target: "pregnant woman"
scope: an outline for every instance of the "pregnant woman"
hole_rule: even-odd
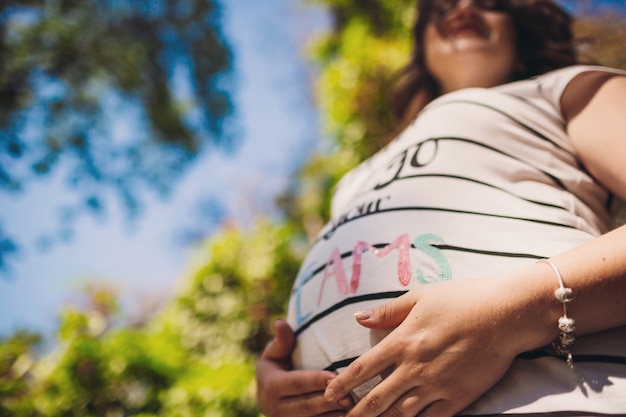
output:
[[[455,415],[576,416],[626,416],[626,227],[615,227],[615,216],[626,197],[626,73],[606,67],[578,65],[569,15],[550,0],[420,0],[414,34],[414,53],[394,99],[403,131],[383,149],[346,175],[339,183],[332,202],[332,218],[314,242],[296,280],[289,304],[287,323],[276,323],[276,337],[266,348],[257,369],[259,407],[268,416],[451,416]]]

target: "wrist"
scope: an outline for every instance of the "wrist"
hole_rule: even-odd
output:
[[[555,297],[555,290],[559,287],[559,283],[550,266],[542,263],[534,263],[527,266],[511,272],[507,276],[494,278],[501,281],[498,286],[503,300],[503,310],[507,312],[506,326],[508,342],[507,347],[515,355],[549,345],[559,337],[558,322],[563,313],[563,305]]]
[[[575,338],[574,332],[576,329],[576,324],[574,319],[569,316],[569,304],[573,299],[573,292],[571,288],[566,287],[561,274],[557,266],[549,259],[543,259],[538,262],[544,263],[551,267],[559,283],[559,287],[555,292],[555,297],[562,305],[563,309],[563,313],[558,322],[559,334],[558,339],[553,342],[552,345],[557,354],[566,357],[568,365],[572,368],[573,364],[572,348]]]

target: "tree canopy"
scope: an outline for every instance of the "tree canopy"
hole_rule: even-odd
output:
[[[229,75],[232,69],[232,52],[222,32],[220,4],[214,0],[159,0],[140,2],[128,0],[28,0],[24,1],[5,1],[0,4],[0,98],[4,107],[0,117],[0,191],[15,193],[26,188],[31,182],[62,168],[68,183],[80,197],[80,206],[66,212],[68,216],[85,209],[95,212],[105,210],[105,199],[115,194],[123,203],[129,215],[136,214],[141,200],[140,193],[148,189],[164,195],[198,153],[212,144],[229,145],[234,140],[227,127],[234,110],[230,96],[233,85]],[[0,227],[0,268],[3,264],[3,255],[16,249],[15,242],[3,234]]]

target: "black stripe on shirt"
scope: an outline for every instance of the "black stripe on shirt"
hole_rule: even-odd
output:
[[[574,363],[605,363],[622,365],[626,365],[626,357],[610,355],[582,354],[577,354],[574,358]],[[565,361],[566,359],[557,355],[541,350],[535,350],[533,351],[525,352],[517,356],[517,359],[532,360],[547,357],[557,358]]]
[[[446,178],[471,182],[497,190],[524,201],[534,204],[563,210],[567,210],[564,206],[541,201],[527,198],[514,193],[509,190],[503,188],[489,183],[472,178],[454,175],[430,173],[431,174],[420,174],[401,176],[397,177],[394,182],[407,179],[426,178],[432,177],[437,178]]]
[[[342,308],[349,305],[366,301],[396,298],[408,292],[409,291],[393,291],[391,292],[384,292],[368,294],[347,298],[312,317],[311,319],[294,331],[296,337],[314,323]]]
[[[525,164],[531,167],[540,172],[548,177],[557,185],[563,190],[567,190],[566,186],[562,182],[559,178],[550,173],[539,168],[528,161],[519,158],[513,155],[502,150],[482,142],[473,139],[461,137],[437,137],[428,140],[444,141],[445,140],[462,142],[467,143],[481,147],[492,151],[499,154],[507,157],[514,160]]]
[[[435,211],[461,214],[465,214],[488,217],[520,221],[535,223],[552,226],[563,227],[573,229],[577,229],[574,226],[567,224],[555,222],[547,220],[528,218],[513,216],[508,216],[492,213],[478,212],[454,209],[450,209],[435,207],[412,207],[395,207],[380,210],[370,214],[377,214],[398,211]]]
[[[441,250],[446,250],[464,252],[483,255],[504,257],[511,258],[519,258],[538,259],[542,259],[547,257],[543,256],[534,254],[521,253],[507,252],[493,251],[474,249],[442,244],[431,244],[430,246],[437,248]]]
[[[316,245],[321,241],[330,239],[335,232],[342,226],[351,222],[357,220],[370,216],[375,215],[399,211],[423,211],[444,212],[456,214],[463,214],[519,221],[528,222],[558,227],[562,227],[572,229],[577,229],[573,225],[565,224],[546,220],[502,215],[498,214],[482,212],[470,211],[437,207],[415,206],[401,206],[388,208],[362,214],[355,215],[355,217],[343,217],[327,231],[316,239],[312,246]]]
[[[626,366],[626,357],[607,355],[592,355],[588,354],[586,355],[583,354],[574,356],[574,365],[577,363],[601,363]],[[536,350],[523,353],[517,356],[516,359],[525,360],[534,360],[548,357],[558,359],[566,362],[566,358],[544,351]],[[335,372],[339,369],[346,368],[359,357],[354,357],[348,358],[334,362],[325,368],[323,369]]]

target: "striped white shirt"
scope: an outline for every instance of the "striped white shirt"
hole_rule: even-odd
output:
[[[313,244],[298,274],[289,304],[288,320],[298,336],[293,358],[296,369],[329,369],[339,372],[386,335],[361,327],[353,317],[353,312],[378,305],[413,288],[442,280],[476,279],[511,270],[567,250],[610,230],[619,202],[583,168],[567,135],[559,104],[564,89],[575,76],[588,70],[615,71],[600,67],[576,66],[554,71],[535,78],[488,89],[466,89],[447,94],[430,103],[397,139],[344,177],[334,194],[331,220]],[[575,347],[576,373],[548,348],[518,356],[505,378],[462,414],[466,415],[567,416],[626,416],[626,327],[577,339]],[[378,380],[374,380],[354,391],[359,398]]]

